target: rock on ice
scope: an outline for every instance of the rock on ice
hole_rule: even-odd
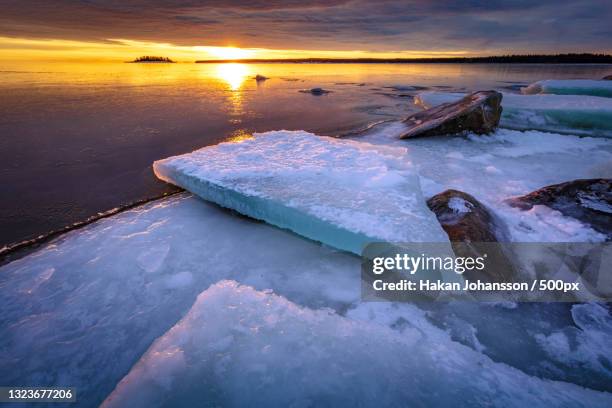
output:
[[[457,101],[447,102],[412,115],[404,120],[408,128],[399,138],[407,138],[461,133],[467,131],[479,134],[487,134],[494,130],[499,122],[502,110],[500,106],[502,99],[502,94],[495,91],[479,91],[465,96]]]
[[[502,104],[503,110],[500,122],[501,127],[523,130],[538,130],[569,133],[583,135],[606,136],[612,136],[612,98],[607,98],[596,96],[568,95],[548,95],[544,94],[532,95],[521,95],[504,92]],[[415,97],[415,103],[425,109],[459,100],[467,94],[461,93],[431,92],[422,92]]]

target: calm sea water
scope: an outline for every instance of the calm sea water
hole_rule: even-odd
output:
[[[127,64],[123,63],[79,64],[42,63],[32,64],[0,62],[0,246],[34,237],[126,203],[171,191],[171,187],[155,179],[150,164],[155,160],[251,133],[279,129],[303,129],[324,135],[339,135],[381,120],[399,118],[415,110],[411,97],[416,91],[409,86],[448,90],[502,89],[515,92],[519,86],[542,79],[557,78],[599,78],[612,72],[612,66],[598,65],[324,64]],[[298,91],[320,86],[333,92],[321,97]],[[252,78],[258,73],[271,79],[259,83]]]

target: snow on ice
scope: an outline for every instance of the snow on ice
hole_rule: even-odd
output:
[[[451,340],[445,331],[435,328],[413,305],[401,305],[411,311],[413,326],[399,332],[373,321],[371,308],[381,307],[380,303],[365,303],[350,312],[351,320],[327,310],[316,311],[301,307],[279,296],[240,285],[233,281],[222,281],[202,292],[186,316],[155,342],[101,406],[108,408],[119,407],[193,406],[205,401],[207,405],[236,407],[243,406],[457,406],[534,407],[563,406],[606,407],[610,402],[609,395],[570,384],[551,381],[529,376],[519,370],[495,362],[478,352]],[[387,311],[384,317],[394,316]]]
[[[509,228],[512,240],[518,242],[599,242],[605,240],[605,236],[576,220],[544,206],[536,206],[530,211],[521,211],[504,203],[507,198],[525,194],[547,185],[583,178],[612,178],[612,140],[605,138],[582,137],[534,131],[522,131],[499,129],[491,135],[445,136],[415,139],[408,141],[397,139],[403,130],[403,124],[394,122],[375,128],[370,132],[354,138],[374,144],[405,146],[409,152],[408,156],[420,178],[421,186],[425,197],[430,197],[447,189],[456,189],[470,194],[483,203],[502,219]]]

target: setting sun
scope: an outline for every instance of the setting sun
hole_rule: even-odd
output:
[[[104,41],[86,41],[59,39],[20,38],[0,36],[0,60],[43,60],[66,61],[72,60],[91,61],[109,60],[114,61],[129,61],[140,55],[158,55],[168,57],[176,61],[213,60],[237,60],[254,58],[402,58],[447,57],[469,56],[469,51],[433,51],[411,50],[380,52],[353,50],[313,50],[291,49],[246,48],[197,45],[189,46],[179,45],[168,42],[145,41],[122,38],[109,38]]]
[[[232,63],[225,64],[220,64],[217,68],[217,77],[221,79],[227,83],[232,91],[239,89],[242,84],[250,73],[250,70],[248,66],[244,64]]]
[[[230,60],[243,59],[251,57],[255,54],[255,50],[243,49],[235,47],[207,47],[207,51],[215,57],[221,59],[226,60]]]

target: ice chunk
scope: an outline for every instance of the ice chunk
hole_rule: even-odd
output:
[[[156,338],[162,335],[187,312],[200,292],[222,279],[234,279],[262,290],[270,288],[295,302],[314,308],[344,306],[360,300],[360,259],[350,254],[325,247],[286,231],[230,214],[189,194],[181,194],[127,211],[66,234],[27,256],[0,267],[0,385],[33,386],[44,384],[77,387],[80,405],[98,406]]]
[[[564,95],[523,95],[504,93],[502,101],[503,111],[499,126],[514,129],[528,129],[570,133],[575,134],[588,134],[612,137],[612,98],[606,98],[594,96]],[[415,104],[425,108],[429,108],[443,103],[454,102],[464,97],[464,93],[424,92],[415,96]]]
[[[605,306],[594,303],[588,304],[577,304],[572,306],[571,313],[576,327],[569,328],[563,331],[556,331],[548,335],[539,335],[537,338],[545,352],[553,359],[574,369],[584,367],[605,374],[608,378],[612,378],[612,360],[609,352],[612,348],[612,318],[609,311]]]
[[[381,407],[404,406],[465,406],[534,407],[565,406],[606,407],[612,400],[612,395],[566,383],[543,380],[491,360],[482,354],[453,341],[421,318],[418,327],[407,327],[401,332],[365,319],[348,319],[326,310],[316,311],[298,306],[274,294],[256,291],[232,281],[222,281],[200,294],[188,314],[164,335],[157,340],[103,403],[102,407],[211,406],[374,406]]]
[[[253,138],[236,143],[224,143],[155,162],[154,171],[159,178],[180,186],[210,201],[334,247],[359,254],[367,243],[375,241],[402,242],[447,242],[448,238],[426,205],[421,193],[419,180],[406,157],[406,148],[379,146],[318,136],[302,131],[275,131],[257,135]]]
[[[612,98],[612,82],[608,80],[595,80],[577,79],[573,80],[545,80],[536,82],[520,90],[526,94],[541,94],[574,95],[588,95]]]

